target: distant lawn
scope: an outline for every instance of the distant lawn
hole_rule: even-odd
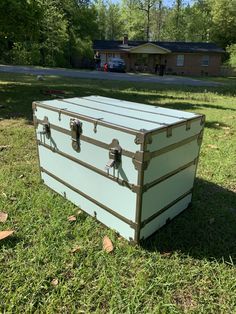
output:
[[[223,83],[227,85],[232,85],[232,88],[236,86],[236,76],[231,76],[229,77],[199,77],[200,80],[204,80],[216,82]]]
[[[6,223],[0,223],[0,230],[14,229],[15,233],[13,237],[0,241],[0,313],[171,313],[236,313],[236,137],[236,80],[225,80],[226,85],[219,87],[197,87],[173,86],[145,83],[88,80],[50,77],[41,82],[37,81],[35,76],[12,74],[0,74],[0,211],[7,212],[9,216]],[[207,120],[197,176],[192,209],[186,211],[160,230],[141,247],[132,247],[125,240],[118,238],[114,232],[102,226],[92,218],[83,213],[78,214],[78,208],[58,195],[52,192],[40,182],[31,107],[32,101],[50,98],[40,92],[45,89],[63,89],[68,93],[68,97],[82,96],[94,94],[206,114]],[[102,251],[102,237],[107,234],[114,242],[115,250],[111,255]],[[69,215],[76,215],[77,219],[74,223],[66,220]],[[70,251],[78,245],[81,249],[74,253]]]

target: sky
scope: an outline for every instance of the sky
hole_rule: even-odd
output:
[[[163,2],[165,6],[172,6],[174,2],[174,0],[164,0]],[[194,1],[192,0],[184,0],[182,1],[184,5],[190,4]]]
[[[163,4],[166,6],[170,7],[174,5],[172,4],[176,1],[174,0],[163,0]],[[194,0],[182,0],[183,4],[185,5],[190,4],[194,2]],[[117,3],[121,2],[121,0],[112,0],[113,3]]]

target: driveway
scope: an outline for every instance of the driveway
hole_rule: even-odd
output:
[[[90,79],[107,80],[116,80],[134,82],[145,82],[165,84],[171,85],[174,84],[178,85],[201,86],[218,86],[223,84],[215,82],[208,81],[204,81],[197,79],[185,77],[172,76],[170,75],[161,77],[159,76],[146,74],[126,73],[103,72],[97,71],[90,71],[76,70],[60,68],[49,68],[26,66],[18,66],[4,65],[0,65],[0,72],[15,73],[20,73],[38,75],[48,75],[69,77],[78,78]]]

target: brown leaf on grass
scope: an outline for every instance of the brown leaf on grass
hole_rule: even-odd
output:
[[[10,145],[1,145],[0,147],[0,151],[10,148]]]
[[[111,241],[108,236],[105,236],[103,239],[103,250],[107,252],[108,253],[112,252],[114,249],[113,245]]]
[[[218,149],[218,146],[212,144],[208,144],[207,147],[214,149]]]
[[[172,254],[172,252],[163,252],[162,251],[161,256],[166,257],[170,257]]]
[[[72,222],[76,221],[77,217],[76,219],[76,216],[72,215],[70,216],[66,219],[70,222]]]
[[[0,231],[0,240],[4,239],[12,235],[14,231],[15,230],[6,230],[4,231]]]
[[[71,253],[75,253],[80,251],[81,249],[81,247],[79,246],[75,246],[71,251]]]
[[[52,287],[53,286],[57,286],[59,282],[57,278],[54,278],[51,282]]]
[[[7,218],[8,218],[8,214],[3,212],[0,212],[0,222],[6,222]]]

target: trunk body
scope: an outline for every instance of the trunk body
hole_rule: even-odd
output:
[[[125,238],[136,243],[150,236],[168,221],[188,207],[192,197],[192,192],[203,131],[204,116],[181,111],[152,106],[97,96],[90,97],[52,100],[33,103],[34,117],[41,175],[43,182],[53,190],[57,192],[109,227],[116,230]]]

